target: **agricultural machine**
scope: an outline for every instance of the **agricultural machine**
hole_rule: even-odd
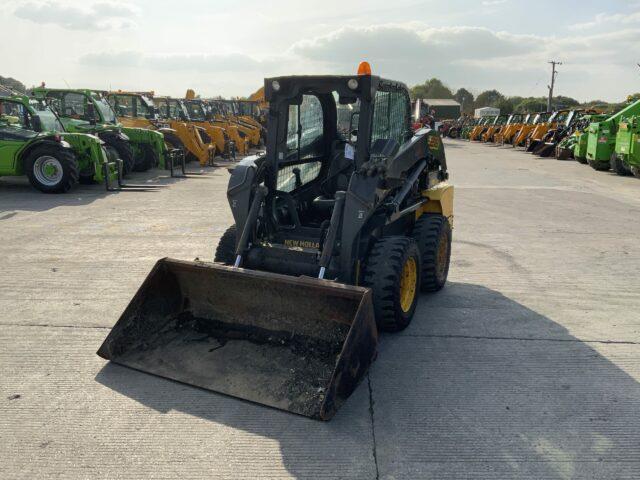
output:
[[[78,183],[100,182],[105,184],[108,191],[121,187],[122,162],[115,149],[94,135],[82,133],[68,133],[56,113],[43,101],[23,95],[0,96],[0,176],[27,176],[32,186],[44,193],[63,193],[68,191]]]

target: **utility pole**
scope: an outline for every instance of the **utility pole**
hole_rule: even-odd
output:
[[[547,111],[551,111],[552,105],[553,92],[556,78],[557,74],[556,65],[562,65],[562,62],[552,60],[552,61],[547,62],[552,65],[552,71],[551,82],[548,86],[549,93],[548,97],[547,106]]]

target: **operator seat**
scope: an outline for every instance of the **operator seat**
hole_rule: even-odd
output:
[[[314,208],[322,211],[331,210],[336,203],[335,194],[338,191],[346,191],[348,187],[351,175],[353,173],[355,164],[353,159],[346,158],[344,154],[346,141],[335,141],[332,146],[331,157],[331,162],[326,179],[322,182],[321,187],[322,194],[314,199],[312,203]]]

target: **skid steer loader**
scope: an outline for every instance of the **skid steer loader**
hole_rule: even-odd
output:
[[[374,76],[363,62],[355,76],[294,76],[265,79],[265,94],[269,105],[266,154],[242,160],[231,173],[227,194],[235,223],[224,235],[216,248],[215,263],[160,259],[97,353],[102,357],[126,366],[196,386],[322,420],[329,420],[358,385],[376,356],[378,330],[397,331],[409,326],[420,291],[436,292],[445,285],[449,266],[453,212],[453,187],[449,183],[443,143],[436,132],[426,129],[411,133],[409,91],[404,84]]]

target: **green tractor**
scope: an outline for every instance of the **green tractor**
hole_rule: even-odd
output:
[[[588,136],[586,158],[589,165],[596,170],[605,171],[612,169],[617,172],[623,174],[624,165],[619,161],[618,152],[616,152],[616,138],[620,122],[622,118],[640,114],[640,100],[637,100],[616,113],[603,120],[591,123],[588,130]]]
[[[611,161],[613,170],[620,175],[626,175],[633,174],[640,179],[640,116],[635,115],[628,117],[623,117],[619,124],[616,140],[615,149]]]
[[[172,157],[164,142],[163,134],[157,131],[140,128],[123,127],[118,121],[115,112],[102,92],[84,89],[52,89],[44,87],[33,88],[32,94],[37,98],[43,99],[50,103],[57,112],[65,128],[70,132],[89,133],[95,134],[107,144],[115,149],[123,162],[124,176],[133,171],[145,171],[156,166],[169,169],[173,164]]]
[[[57,114],[43,102],[23,95],[0,96],[0,176],[19,176],[26,175],[33,187],[45,193],[63,193],[68,191],[79,182],[100,182],[106,185],[107,190],[113,190],[121,185],[122,165],[116,151],[94,135],[79,133],[67,133]]]

